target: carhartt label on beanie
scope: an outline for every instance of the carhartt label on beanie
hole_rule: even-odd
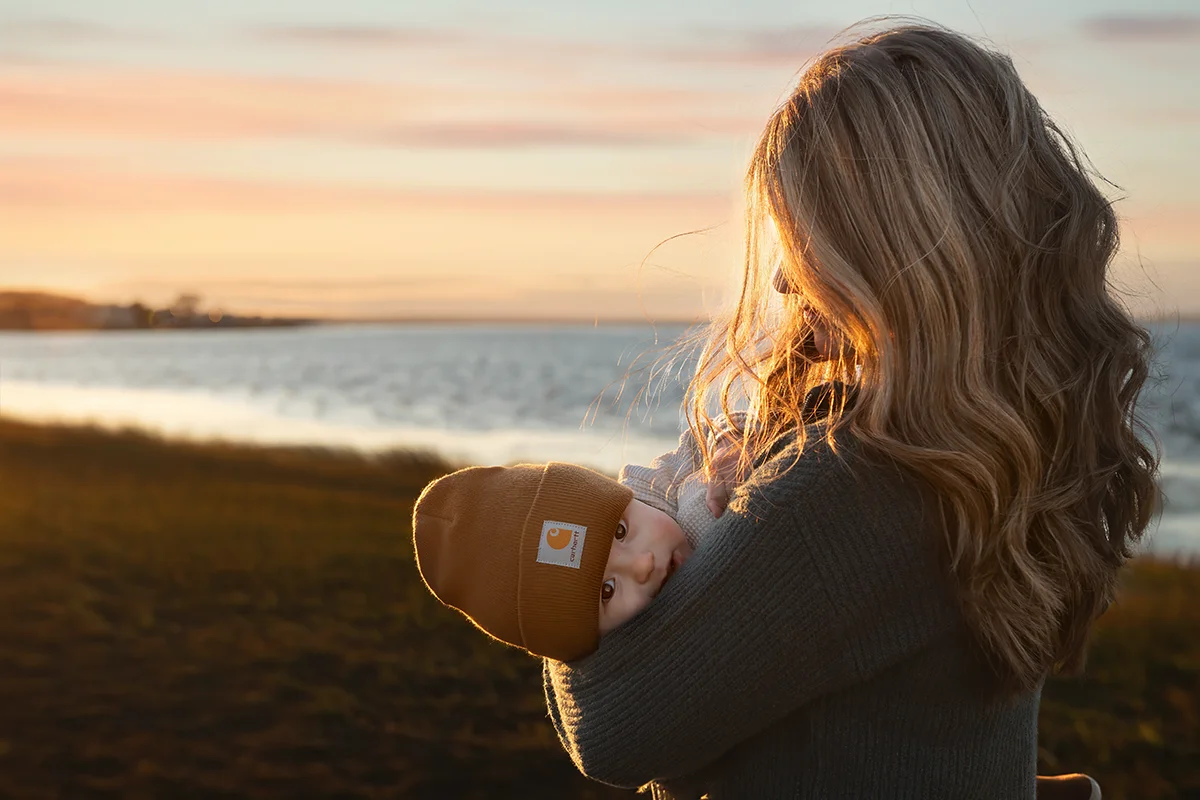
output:
[[[542,525],[542,531],[538,551],[537,562],[551,564],[578,569],[582,558],[586,535],[586,527],[558,521],[545,520]]]
[[[592,652],[598,644],[600,591],[616,528],[633,496],[632,491],[608,477],[579,466],[554,462],[544,465],[519,465],[512,467],[474,467],[454,472],[426,486],[413,511],[414,547],[420,574],[431,592],[445,604],[457,609],[489,635],[539,655],[567,662]]]

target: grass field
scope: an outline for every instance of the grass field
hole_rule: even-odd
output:
[[[137,435],[0,423],[0,798],[380,797],[632,797],[582,779],[562,752],[546,717],[537,660],[488,640],[431,598],[416,573],[411,552],[410,508],[422,485],[451,468],[432,456],[393,454],[376,460],[330,451],[168,443]],[[1102,781],[1106,798],[1200,797],[1200,568],[1143,560],[1130,568],[1121,601],[1101,621],[1086,678],[1052,680],[1044,697],[1041,728],[1042,772],[1086,770]]]

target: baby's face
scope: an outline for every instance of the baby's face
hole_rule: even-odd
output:
[[[634,498],[625,509],[610,551],[600,596],[599,629],[600,635],[606,634],[642,611],[657,594],[675,569],[692,555],[692,549],[679,525],[667,514]]]

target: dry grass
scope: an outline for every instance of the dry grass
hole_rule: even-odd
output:
[[[605,797],[606,789],[579,776],[557,743],[541,698],[539,661],[485,639],[431,597],[416,574],[411,549],[410,507],[422,485],[450,468],[435,458],[397,454],[375,462],[339,452],[166,444],[148,437],[0,423],[0,697],[0,796],[7,797],[549,797]]]
[[[562,752],[546,717],[536,660],[486,639],[429,595],[416,574],[411,551],[410,509],[421,486],[451,468],[435,457],[398,453],[374,461],[337,451],[166,443],[139,435],[0,422],[0,797],[188,798],[193,797],[630,797],[581,778]],[[1130,568],[1122,601],[1102,619],[1084,679],[1052,679],[1044,696],[1041,721],[1042,772],[1089,771],[1103,782],[1106,799],[1200,797],[1200,568],[1146,560]]]
[[[1048,683],[1042,702],[1039,729],[1042,772],[1086,771],[1100,782],[1106,800],[1166,798],[1200,798],[1200,562],[1180,563],[1141,558],[1126,571],[1119,600],[1099,621],[1083,677],[1054,679]]]

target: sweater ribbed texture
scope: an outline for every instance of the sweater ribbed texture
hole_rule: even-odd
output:
[[[839,437],[836,457],[815,425],[808,428],[809,445],[799,461],[793,445],[782,449],[736,492],[727,511],[705,533],[696,552],[644,612],[603,638],[597,652],[572,663],[545,661],[544,682],[550,715],[563,745],[582,773],[605,783],[632,788],[651,783],[654,798],[965,798],[1034,799],[1039,689],[1004,703],[990,699],[987,667],[979,660],[937,553],[941,533],[929,493],[895,466],[865,458],[853,439]]]

